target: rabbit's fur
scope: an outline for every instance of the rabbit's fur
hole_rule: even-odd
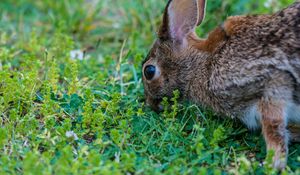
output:
[[[170,0],[165,10],[162,24],[158,33],[158,37],[143,64],[143,70],[145,74],[145,66],[152,65],[156,67],[155,75],[149,80],[143,75],[143,79],[146,101],[156,111],[161,109],[160,101],[164,96],[171,97],[174,90],[179,89],[183,99],[188,99],[201,105],[211,107],[217,112],[230,116],[239,118],[250,128],[257,128],[261,126],[268,150],[275,150],[274,167],[281,169],[285,167],[289,140],[299,140],[300,134],[300,81],[300,2],[296,2],[289,7],[273,15],[243,16],[230,17],[220,26],[210,33],[207,39],[203,40],[198,38],[195,33],[195,27],[202,22],[205,12],[205,0]],[[288,131],[287,124],[298,126]]]

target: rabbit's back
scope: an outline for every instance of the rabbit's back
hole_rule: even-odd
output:
[[[211,76],[209,80],[210,84],[210,89],[218,100],[215,104],[222,104],[222,106],[216,106],[219,110],[232,113],[241,111],[247,108],[256,102],[263,96],[274,93],[279,93],[273,95],[281,96],[284,98],[289,98],[299,104],[300,98],[300,67],[300,3],[298,2],[291,6],[273,15],[248,16],[238,17],[234,17],[225,22],[225,30],[227,28],[229,35],[228,39],[218,53],[216,53],[212,59],[212,63]]]

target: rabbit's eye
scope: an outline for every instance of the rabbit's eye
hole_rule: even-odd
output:
[[[151,80],[155,75],[156,69],[156,67],[152,65],[147,65],[149,66],[146,66],[144,70],[144,74],[147,80]]]

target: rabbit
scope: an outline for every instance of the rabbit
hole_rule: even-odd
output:
[[[164,11],[162,22],[157,34],[157,38],[142,65],[142,78],[146,103],[155,111],[162,111],[161,101],[163,97],[171,97],[174,90],[179,90],[181,99],[190,101],[204,107],[209,107],[219,114],[240,119],[250,129],[261,129],[266,143],[266,150],[274,150],[273,167],[279,169],[285,168],[287,163],[288,145],[290,141],[299,141],[300,135],[300,2],[298,1],[283,10],[271,15],[237,16],[228,17],[226,21],[211,32],[206,39],[200,39],[195,33],[195,28],[200,25],[205,17],[206,0],[169,0]]]

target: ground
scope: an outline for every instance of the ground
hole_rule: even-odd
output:
[[[253,132],[249,131],[239,121],[215,114],[211,109],[204,109],[189,103],[177,103],[178,93],[174,92],[174,104],[169,111],[157,114],[149,109],[144,102],[143,89],[141,81],[141,64],[155,37],[156,30],[160,23],[162,11],[167,1],[159,0],[62,0],[58,1],[48,0],[39,1],[33,0],[1,0],[0,5],[0,153],[0,174],[277,174],[270,166],[272,153],[270,151],[263,167],[262,163],[266,155],[264,141],[259,131]],[[206,20],[196,31],[202,38],[217,25],[221,24],[227,16],[240,14],[271,13],[292,3],[292,0],[263,0],[258,2],[253,0],[208,1]],[[287,169],[282,173],[289,174],[300,174],[300,144],[291,144]]]

